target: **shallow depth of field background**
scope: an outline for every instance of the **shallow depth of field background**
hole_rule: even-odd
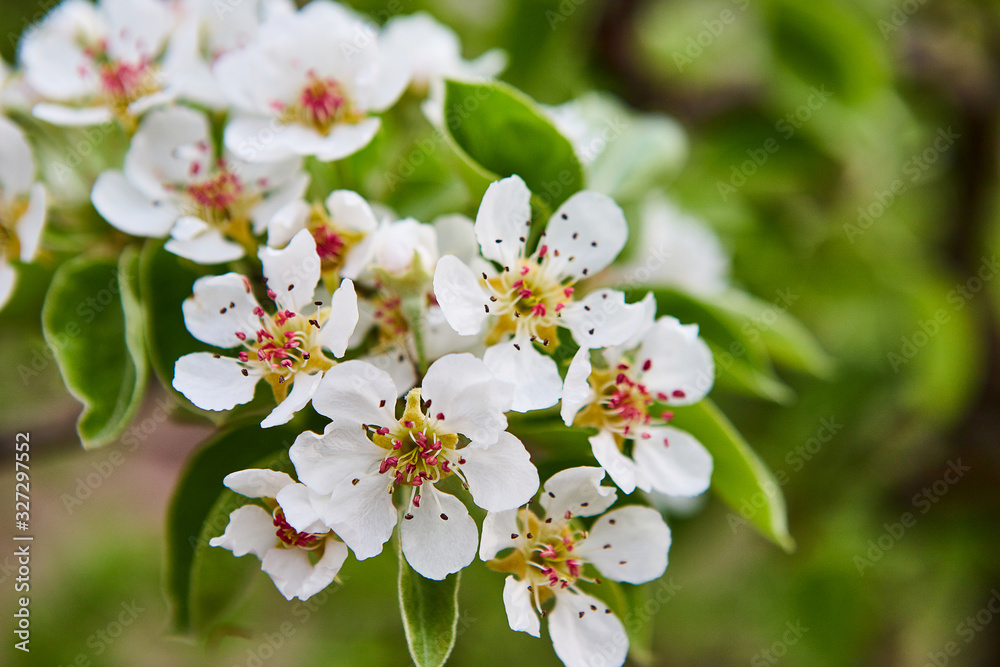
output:
[[[753,533],[712,497],[693,518],[671,518],[674,539],[669,568],[645,618],[655,635],[656,666],[758,665],[907,667],[1000,665],[1000,620],[986,606],[1000,597],[1000,287],[995,260],[1000,244],[1000,5],[969,0],[641,0],[614,2],[596,0],[392,0],[388,11],[428,10],[459,31],[470,57],[495,46],[507,49],[511,63],[503,78],[545,103],[558,104],[592,88],[611,90],[639,109],[670,113],[690,132],[691,158],[677,179],[664,185],[674,199],[715,228],[733,255],[733,281],[764,300],[787,301],[838,362],[829,382],[784,376],[797,395],[783,406],[718,393],[712,394],[782,480],[798,550],[789,556]],[[11,648],[12,548],[0,549],[0,586],[4,602],[0,663],[50,665],[399,665],[409,663],[397,610],[394,553],[344,568],[345,585],[306,602],[287,603],[261,573],[233,618],[233,632],[202,648],[166,636],[167,608],[161,590],[164,508],[180,465],[207,430],[200,425],[163,423],[155,399],[143,412],[150,430],[134,450],[122,444],[85,454],[73,438],[77,404],[64,393],[55,364],[45,364],[37,309],[15,302],[0,318],[0,422],[5,536],[10,526],[14,432],[31,431],[33,544],[31,662]],[[463,573],[461,632],[451,664],[558,665],[548,642],[508,631],[501,600],[502,579],[477,563]],[[51,4],[4,0],[0,14],[0,53],[10,63],[19,30]],[[24,381],[16,369],[37,355],[42,372]],[[357,8],[385,17],[386,3],[358,1]]]

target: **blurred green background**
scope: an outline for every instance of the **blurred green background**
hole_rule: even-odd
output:
[[[427,9],[460,32],[469,57],[499,46],[511,56],[504,79],[546,104],[558,104],[593,88],[614,92],[637,109],[672,114],[690,132],[691,158],[676,180],[662,184],[676,201],[714,227],[733,256],[733,282],[768,302],[792,295],[789,310],[807,324],[837,361],[837,373],[828,381],[784,375],[797,396],[789,405],[712,394],[783,483],[798,551],[788,556],[752,532],[714,498],[694,517],[670,519],[674,535],[670,565],[645,612],[629,620],[654,632],[655,665],[987,666],[1000,664],[1000,624],[987,604],[1000,598],[1000,291],[996,255],[1000,245],[1000,4],[986,1],[856,0],[561,0],[398,0],[350,3],[377,16]],[[155,400],[139,418],[152,426],[133,451],[123,445],[85,454],[74,441],[72,426],[78,407],[63,389],[55,365],[46,361],[35,310],[16,302],[3,313],[0,340],[6,381],[0,387],[4,489],[11,489],[14,433],[32,433],[32,508],[36,534],[32,579],[32,660],[12,649],[12,602],[4,606],[2,664],[76,665],[389,665],[409,662],[397,610],[394,555],[344,567],[345,584],[305,603],[286,603],[261,574],[231,620],[239,637],[223,636],[205,648],[169,638],[161,580],[164,508],[180,465],[206,429],[160,423]],[[461,633],[450,664],[558,664],[547,642],[506,630],[499,578],[478,565],[463,573]],[[19,31],[51,4],[5,0],[0,14],[1,54],[11,63]],[[0,556],[0,588],[13,600],[12,556],[6,546]],[[37,359],[38,375],[23,383],[17,366]]]

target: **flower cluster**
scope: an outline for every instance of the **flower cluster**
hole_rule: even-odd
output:
[[[420,121],[440,132],[447,78],[481,82],[503,71],[506,56],[496,50],[466,61],[455,33],[425,14],[395,17],[382,26],[330,0],[314,0],[298,10],[286,0],[215,3],[204,0],[64,0],[23,37],[15,79],[19,112],[51,126],[78,127],[112,124],[129,140],[119,159],[102,163],[94,175],[90,203],[113,229],[107,245],[144,244],[197,274],[177,314],[200,349],[172,358],[171,387],[202,412],[256,415],[262,429],[294,429],[285,468],[233,471],[221,483],[250,501],[230,514],[227,528],[209,542],[239,555],[255,554],[283,596],[305,600],[332,583],[351,552],[358,561],[377,556],[396,535],[405,564],[426,579],[443,580],[479,559],[508,578],[496,587],[512,629],[538,636],[545,616],[556,653],[567,666],[585,665],[599,652],[609,664],[623,664],[629,647],[622,623],[594,588],[604,578],[638,585],[663,575],[671,540],[669,528],[643,492],[693,497],[710,487],[713,459],[695,436],[671,425],[675,409],[702,401],[714,384],[713,356],[695,325],[659,313],[654,294],[615,289],[615,265],[630,238],[623,208],[607,193],[583,187],[550,207],[516,173],[481,184],[466,206],[445,207],[421,220],[394,212],[370,178],[350,177],[360,164],[381,163],[388,127]],[[47,190],[34,180],[33,150],[20,126],[0,116],[0,305],[11,295],[18,265],[36,257],[45,219]],[[564,435],[587,433],[595,466],[569,467],[560,445],[540,445],[523,426],[532,419]],[[689,290],[718,291],[724,269],[712,269]],[[630,500],[616,509],[617,490],[600,484],[607,475]],[[550,474],[543,481],[535,464],[544,459]],[[409,103],[421,113],[391,115]]]

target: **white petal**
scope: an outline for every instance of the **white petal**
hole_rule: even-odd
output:
[[[408,511],[414,518],[404,519],[399,530],[403,553],[408,563],[416,572],[429,579],[442,580],[449,574],[456,572],[470,564],[476,555],[478,542],[478,530],[464,505],[455,496],[437,491],[432,484],[425,484],[419,490],[421,496],[420,507],[409,506]]]
[[[635,441],[633,457],[639,467],[650,481],[654,489],[674,496],[693,496],[702,493],[709,488],[713,466],[712,456],[692,435],[670,426],[649,429],[651,439],[639,439]]]
[[[352,230],[368,233],[374,231],[377,226],[377,221],[371,207],[365,199],[355,192],[348,190],[335,190],[326,198],[326,206],[333,220],[337,225]]]
[[[434,415],[444,432],[460,433],[483,445],[493,444],[507,427],[507,420],[503,413],[511,408],[513,386],[496,378],[483,361],[468,353],[447,355],[434,362],[427,371],[422,383],[421,399],[431,401],[430,415]]]
[[[32,261],[35,257],[39,244],[46,217],[46,192],[44,186],[38,182],[31,186],[28,206],[17,223],[17,231],[21,249],[20,258],[22,262]]]
[[[479,277],[465,264],[455,256],[447,255],[440,258],[436,266],[433,283],[435,296],[448,323],[455,331],[462,335],[474,335],[479,333],[489,315],[488,306],[490,297],[480,283]]]
[[[319,160],[327,162],[345,158],[359,151],[368,145],[377,133],[381,124],[381,120],[377,118],[367,118],[357,123],[351,124],[337,124],[329,133],[319,141],[308,142],[303,146],[296,144],[296,153],[302,155],[315,155]]]
[[[201,352],[185,355],[176,361],[172,386],[198,407],[206,410],[219,411],[229,410],[239,404],[245,404],[252,400],[259,377],[254,375],[243,376],[242,372],[243,368],[236,359],[225,357],[216,358],[211,353]]]
[[[237,557],[252,553],[262,559],[278,542],[271,517],[262,507],[255,505],[244,505],[230,513],[229,522],[222,536],[212,538],[209,542],[210,546],[220,546],[230,550]]]
[[[556,473],[544,484],[543,492],[540,496],[540,502],[545,509],[547,516],[559,519],[564,518],[566,511],[575,516],[591,516],[602,513],[616,501],[617,495],[614,488],[601,486],[600,482],[605,476],[605,472],[602,468],[590,467],[574,467]]]
[[[525,243],[519,239],[525,238],[530,227],[531,217],[530,201],[531,193],[520,177],[515,175],[493,183],[488,187],[478,211],[475,223],[475,234],[484,257],[496,261],[502,265],[511,267],[515,266],[518,257],[523,255]]]
[[[113,226],[125,232],[136,236],[157,237],[166,236],[179,216],[177,209],[169,202],[153,202],[133,186],[121,171],[113,170],[103,172],[96,181],[91,196],[92,201],[99,214]]]
[[[631,338],[636,330],[641,327],[647,315],[649,305],[645,302],[626,304],[624,292],[610,289],[601,289],[590,293],[581,300],[570,303],[563,311],[563,323],[572,333],[575,341],[582,347],[597,348],[619,345]]]
[[[313,399],[313,406],[320,413],[334,420],[340,419],[352,424],[368,424],[382,426],[395,423],[394,408],[397,395],[397,390],[390,376],[385,372],[368,363],[357,360],[352,360],[337,365],[327,371]]]
[[[596,435],[589,438],[593,453],[598,462],[622,491],[627,494],[633,493],[637,485],[641,487],[645,485],[645,479],[639,475],[634,462],[622,453],[613,434],[603,429]],[[648,485],[644,490],[649,491]]]
[[[285,519],[290,526],[299,532],[310,533],[322,533],[328,530],[321,518],[320,514],[327,501],[327,497],[316,493],[303,484],[297,483],[292,483],[281,489],[274,497],[280,507]]]
[[[395,346],[381,354],[362,358],[362,360],[388,373],[397,389],[397,393],[399,397],[405,396],[408,391],[415,386],[418,380],[414,364],[407,352],[401,346]]]
[[[628,653],[629,642],[623,625],[616,615],[605,612],[608,608],[603,602],[589,595],[566,592],[558,594],[556,603],[549,617],[549,632],[556,654],[567,667],[591,667],[599,656],[601,665],[622,666]]]
[[[0,186],[3,190],[4,196],[9,197],[27,193],[32,184],[35,171],[35,165],[30,146],[22,129],[4,116],[0,116]]]
[[[324,555],[313,567],[311,574],[302,583],[299,588],[297,597],[301,600],[305,600],[323,590],[333,582],[348,557],[348,548],[344,543],[330,536],[325,539]]]
[[[538,473],[522,443],[512,434],[503,432],[495,444],[484,446],[474,442],[460,451],[466,459],[466,463],[461,465],[461,470],[468,482],[470,492],[476,505],[490,512],[497,512],[515,508],[528,502],[538,489],[539,484]]]
[[[438,216],[432,223],[435,229],[438,240],[438,248],[441,256],[450,254],[456,256],[464,262],[469,262],[478,255],[479,249],[475,234],[473,221],[464,215],[456,214]]]
[[[293,177],[276,189],[265,195],[264,199],[255,205],[249,214],[253,224],[253,232],[258,235],[268,228],[269,223],[279,210],[290,203],[299,200],[305,195],[310,179],[309,175],[304,173],[297,173]],[[298,161],[290,161],[288,165],[298,165]],[[246,174],[241,171],[241,175],[245,180]],[[297,166],[289,166],[288,168],[298,169]],[[276,166],[282,166],[282,162]]]
[[[155,110],[145,117],[131,140],[131,145],[125,157],[123,171],[131,184],[150,199],[166,198],[172,191],[167,185],[179,186],[183,190],[194,178],[194,174],[208,174],[214,166],[215,156],[207,118],[204,114],[187,107],[175,106],[169,108]]]
[[[14,291],[17,278],[17,274],[13,267],[2,257],[0,257],[0,310],[7,303]]]
[[[40,120],[62,127],[80,127],[110,123],[114,118],[112,110],[107,106],[75,107],[51,103],[38,103],[32,109],[32,115]]]
[[[397,519],[397,512],[387,491],[387,479],[384,475],[374,474],[366,477],[361,477],[356,485],[349,481],[340,484],[331,496],[323,514],[323,519],[351,549],[359,561],[378,555],[392,535]]]
[[[480,560],[487,561],[493,559],[500,551],[517,546],[517,537],[510,537],[514,535],[518,535],[519,531],[517,521],[517,509],[512,509],[505,511],[488,513],[483,522],[482,535],[479,553]]]
[[[528,581],[519,581],[510,575],[506,578],[503,593],[503,599],[510,628],[515,631],[524,632],[535,637],[540,637],[540,621],[533,605],[532,595],[529,589]]]
[[[330,494],[344,482],[350,486],[354,479],[361,478],[376,472],[386,451],[371,442],[359,424],[333,422],[327,425],[322,436],[307,430],[300,434],[289,449],[289,457],[294,465],[300,481],[317,493]]]
[[[318,342],[333,353],[335,357],[340,358],[345,354],[349,342],[359,321],[358,301],[353,282],[349,279],[344,279],[331,297],[329,318],[318,333]]]
[[[258,469],[254,468],[234,472],[227,475],[223,480],[223,484],[233,491],[250,498],[276,498],[279,492],[287,486],[295,484],[294,480],[286,473],[269,469]]]
[[[182,239],[172,238],[165,243],[164,248],[171,253],[200,264],[208,265],[219,264],[236,260],[242,258],[245,254],[245,249],[239,244],[225,238],[218,229],[209,228],[189,239]]]
[[[579,279],[588,275],[593,276],[611,264],[624,247],[628,236],[628,228],[622,209],[609,196],[591,191],[583,191],[573,195],[557,210],[548,223],[543,240],[553,254],[550,268],[559,275]],[[558,257],[554,256],[557,249]]]
[[[534,345],[526,337],[516,341],[502,342],[487,349],[484,355],[484,362],[498,379],[513,383],[515,387],[511,409],[518,412],[548,408],[556,404],[559,400],[562,388],[562,379],[552,358],[537,351]]]
[[[305,550],[297,549],[274,548],[267,552],[262,560],[262,570],[269,575],[278,589],[288,601],[299,596],[303,584],[313,574],[313,567]],[[300,599],[307,599],[307,595]]]
[[[586,539],[577,546],[577,553],[592,563],[606,576],[614,580],[635,584],[641,584],[660,577],[666,569],[671,538],[670,530],[659,513],[648,507],[632,505],[606,513],[594,523]]]
[[[667,397],[662,400],[672,405],[689,405],[699,402],[707,395],[713,384],[715,372],[712,354],[706,343],[698,337],[698,325],[682,325],[673,317],[663,317],[658,320],[645,338],[637,356],[637,365],[650,364],[650,368],[642,375],[642,380],[652,392],[662,393]]]
[[[560,415],[566,425],[571,427],[578,412],[596,399],[594,392],[589,383],[589,378],[592,371],[592,365],[590,359],[590,352],[588,348],[581,347],[574,356],[566,375],[563,387],[560,411]]]
[[[285,399],[281,401],[261,423],[261,428],[269,428],[286,423],[292,419],[297,412],[305,408],[312,398],[323,376],[322,372],[313,373],[299,372],[294,375],[292,387]]]
[[[320,278],[320,268],[321,264],[313,237],[308,230],[301,230],[292,239],[284,249],[277,250],[264,246],[257,253],[263,265],[263,271],[269,288],[277,294],[277,302],[283,307],[298,312],[312,304],[315,290]]]
[[[258,306],[245,277],[235,273],[230,273],[217,276],[208,276],[197,279],[193,286],[193,295],[184,301],[182,307],[187,329],[196,338],[210,345],[226,348],[242,345],[235,332],[240,332],[251,338],[259,327],[259,319],[253,312]]]
[[[286,246],[296,233],[306,228],[310,212],[310,207],[305,201],[297,200],[287,204],[277,211],[268,222],[267,231],[268,245],[273,248],[281,248]]]
[[[631,350],[640,345],[642,341],[654,327],[657,309],[657,304],[653,292],[648,292],[644,298],[638,303],[642,308],[641,315],[641,319],[632,336],[619,345],[624,350]]]

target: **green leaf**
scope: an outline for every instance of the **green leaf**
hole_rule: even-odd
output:
[[[450,137],[472,162],[480,166],[488,177],[505,177],[516,174],[522,178],[531,191],[553,210],[571,195],[584,187],[583,170],[571,144],[545,116],[537,104],[522,92],[502,82],[472,83],[446,80],[445,122]]]
[[[85,406],[77,422],[77,429],[83,446],[89,450],[112,443],[121,433],[135,414],[142,400],[147,378],[142,311],[137,297],[138,253],[132,248],[127,248],[117,264],[109,259],[77,258],[62,265],[54,276],[42,309],[42,324],[46,342],[52,349],[67,390]]]
[[[737,513],[729,517],[731,521],[748,522],[755,526],[760,533],[788,552],[794,551],[794,541],[788,531],[786,506],[781,488],[770,471],[721,411],[708,398],[695,405],[672,408],[675,416],[672,425],[690,433],[698,439],[712,455],[714,464],[711,486],[714,492]]]
[[[742,321],[741,330],[753,340],[760,339],[774,361],[780,365],[826,379],[834,373],[834,362],[807,328],[786,309],[769,302],[763,301],[743,292],[731,291],[718,301],[718,305]]]
[[[454,646],[457,637],[458,611],[458,592],[460,573],[451,574],[441,581],[426,579],[411,568],[399,550],[399,574],[398,583],[400,607],[409,651],[417,667],[438,667],[444,665]]]
[[[743,357],[731,354],[709,341],[709,346],[713,353],[716,370],[716,381],[715,385],[718,389],[759,398],[783,405],[791,404],[795,396],[794,391],[776,376],[769,363],[762,363],[755,366],[751,364]]]
[[[223,484],[223,478],[231,472],[258,466],[262,460],[284,454],[304,427],[297,420],[281,427],[260,429],[259,416],[248,418],[223,429],[203,443],[188,463],[177,484],[168,510],[167,533],[166,582],[174,631],[180,633],[204,632],[231,599],[232,586],[212,580],[224,575],[217,572],[249,566],[232,564],[231,554],[220,548],[207,547],[209,538],[222,534],[233,499]],[[227,562],[212,550],[222,552],[230,557]]]

